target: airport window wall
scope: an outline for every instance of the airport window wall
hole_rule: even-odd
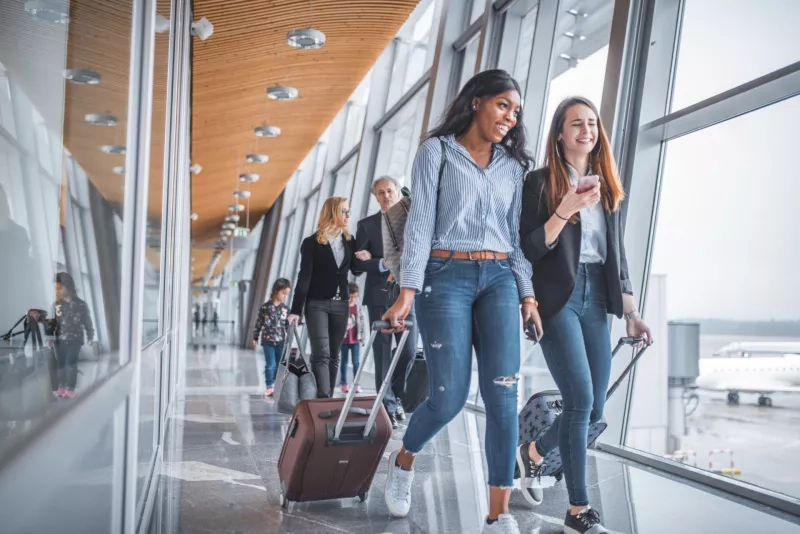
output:
[[[794,399],[797,345],[781,345],[775,356],[739,349],[737,367],[714,387],[704,386],[705,369],[725,360],[719,350],[735,342],[796,342],[800,339],[796,306],[797,278],[791,276],[794,228],[790,203],[792,167],[788,147],[792,117],[796,117],[800,50],[790,31],[799,23],[780,1],[753,4],[690,0],[559,0],[500,0],[487,2],[423,2],[371,70],[363,110],[363,124],[355,139],[342,135],[353,106],[349,102],[331,125],[330,139],[347,138],[347,145],[328,153],[321,191],[350,197],[354,232],[357,220],[378,209],[369,189],[374,178],[389,173],[408,185],[410,166],[421,137],[437,123],[453,95],[477,68],[502,68],[514,73],[521,85],[530,148],[541,166],[544,134],[555,106],[566,96],[582,94],[595,102],[609,131],[628,195],[624,208],[628,259],[637,299],[657,341],[646,358],[609,403],[605,414],[610,428],[602,435],[600,448],[737,493],[745,486],[774,505],[762,488],[787,494],[781,506],[796,506],[800,465],[789,447],[799,405]],[[306,172],[297,172],[287,186],[270,279],[296,274],[299,241],[311,233],[326,193],[317,193]],[[520,403],[535,392],[554,387],[539,349],[523,342]],[[633,354],[619,354],[611,375],[619,373]],[[475,383],[469,405],[480,412],[482,403]],[[612,320],[612,337],[624,336],[624,323]],[[421,62],[423,47],[427,52],[422,68],[410,68],[415,56]],[[738,394],[739,405],[729,403],[727,388]],[[727,385],[729,375],[745,382]],[[753,34],[752,27],[763,28],[764,35]]]
[[[148,0],[107,2],[0,3],[0,285],[0,512],[4,532],[49,532],[79,525],[88,532],[135,532],[152,510],[159,455],[164,446],[165,416],[177,393],[178,349],[187,343],[182,325],[188,306],[189,268],[188,199],[189,39],[190,5],[182,0]],[[155,26],[156,15],[170,24]]]

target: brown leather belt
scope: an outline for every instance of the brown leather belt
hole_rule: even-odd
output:
[[[459,252],[454,252],[443,250],[431,250],[431,257],[442,258],[446,259],[451,257],[456,260],[470,260],[475,261],[498,260],[505,260],[508,258],[508,254],[489,251]]]

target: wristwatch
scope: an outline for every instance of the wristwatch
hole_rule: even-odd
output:
[[[627,321],[633,320],[641,318],[641,316],[637,309],[632,311],[632,312],[624,314],[623,318]]]
[[[535,305],[534,306],[538,308],[538,301],[533,297],[525,297],[521,299],[521,304],[531,303]]]

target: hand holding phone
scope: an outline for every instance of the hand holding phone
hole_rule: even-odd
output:
[[[527,338],[529,340],[536,344],[538,343],[540,339],[538,331],[533,321],[530,320],[526,323],[524,331]]]
[[[584,176],[579,179],[576,188],[576,193],[580,194],[588,191],[594,188],[599,182],[599,175],[587,175],[589,176]]]

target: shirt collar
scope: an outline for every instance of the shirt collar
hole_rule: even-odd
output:
[[[459,151],[464,155],[472,160],[472,158],[467,149],[455,139],[455,135],[452,134],[442,137],[446,144],[455,150]],[[502,157],[508,157],[508,152],[506,148],[499,144],[495,143],[492,145],[493,151],[489,166],[491,166]]]
[[[565,164],[567,168],[569,175],[570,182],[574,184],[578,181],[578,173],[576,169],[570,164],[565,161]],[[589,165],[586,176],[592,175],[592,168],[590,163]]]

